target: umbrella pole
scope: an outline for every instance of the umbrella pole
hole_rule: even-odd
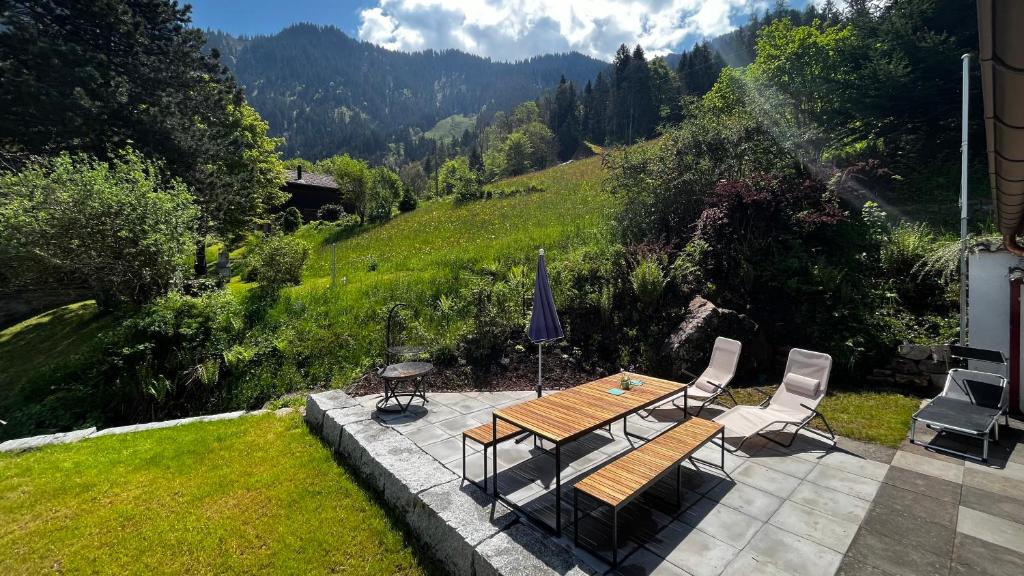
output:
[[[536,391],[539,399],[542,395],[542,344],[538,342],[538,378]]]

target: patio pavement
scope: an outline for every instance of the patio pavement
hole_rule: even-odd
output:
[[[906,444],[898,450],[840,438],[836,450],[811,435],[801,435],[788,450],[759,438],[749,440],[740,452],[726,455],[725,472],[709,466],[684,464],[683,505],[676,507],[671,476],[626,507],[620,514],[620,566],[615,573],[701,576],[761,574],[803,576],[842,575],[1024,574],[1024,448],[1019,448],[1024,426],[1013,420],[1014,430],[1004,428],[1001,442],[993,445],[991,466],[969,463]],[[400,433],[454,473],[462,475],[462,430],[491,421],[492,410],[532,398],[533,392],[428,393],[429,403],[402,415],[379,414],[372,408],[380,395],[355,398],[377,422]],[[520,444],[502,442],[498,451],[501,490],[511,501],[551,522],[554,514],[554,460],[528,440]],[[610,432],[599,430],[563,448],[563,536],[558,542],[597,572],[610,573],[608,563],[572,545],[572,486],[576,480],[638,442],[625,439],[617,422]],[[584,508],[591,514],[580,519],[580,538],[607,557],[611,548],[609,514]],[[630,416],[629,432],[651,437],[680,420],[683,413],[669,404],[646,417]],[[467,443],[467,472],[472,479],[482,478],[482,455],[471,441]],[[696,455],[705,461],[719,462],[719,449],[706,445]]]

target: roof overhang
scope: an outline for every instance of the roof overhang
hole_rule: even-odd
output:
[[[1006,247],[1015,253],[1021,249],[1015,238],[1022,230],[1024,219],[1024,0],[978,0],[979,58],[981,67],[989,174],[999,229],[1004,236]]]

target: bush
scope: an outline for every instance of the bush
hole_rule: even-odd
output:
[[[293,206],[284,211],[281,216],[279,226],[281,231],[287,234],[291,234],[297,231],[303,222],[301,213],[297,208]]]
[[[338,204],[325,204],[318,209],[317,218],[320,221],[333,222],[337,221],[346,215],[344,208]]]
[[[302,271],[310,252],[308,245],[303,241],[295,237],[280,235],[270,235],[263,237],[247,251],[243,276],[244,281],[257,281],[266,290],[275,291],[285,286],[301,284]]]
[[[123,303],[141,304],[167,292],[171,285],[182,277],[188,257],[194,248],[194,234],[198,213],[184,185],[175,179],[167,183],[159,174],[159,165],[143,158],[131,150],[124,150],[108,164],[86,155],[62,154],[52,159],[30,163],[20,173],[0,174],[0,258],[5,264],[5,277],[27,289],[70,279],[89,284],[101,305],[108,308]]]
[[[475,175],[469,169],[468,164],[465,158],[459,157],[445,163],[441,168],[438,175],[440,189],[439,196],[455,196],[457,201],[470,201],[482,198],[483,192]]]
[[[397,207],[401,213],[405,213],[410,212],[416,209],[418,204],[418,201],[413,191],[409,186],[404,186],[402,196]]]
[[[157,300],[126,320],[107,337],[100,366],[97,370],[96,388],[88,392],[103,420],[109,423],[155,420],[220,409],[228,403],[230,391],[224,384],[226,367],[223,362],[224,354],[241,337],[243,325],[241,308],[233,296],[224,290],[193,297],[172,293]]]

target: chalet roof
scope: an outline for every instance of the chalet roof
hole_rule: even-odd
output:
[[[286,180],[285,185],[301,185],[337,189],[338,187],[333,178],[328,175],[312,173],[305,171],[302,174],[302,179],[299,179],[297,171],[293,170],[286,170]]]

